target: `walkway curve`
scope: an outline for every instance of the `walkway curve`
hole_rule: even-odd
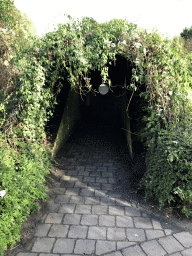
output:
[[[129,171],[122,162],[122,157],[125,153],[124,146],[121,142],[122,139],[113,126],[110,130],[109,124],[103,124],[97,127],[93,124],[84,124],[61,149],[58,154],[54,174],[58,179],[57,186],[49,189],[50,197],[47,201],[48,211],[44,216],[42,221],[38,224],[33,238],[23,251],[19,252],[14,256],[78,256],[82,255],[131,256],[162,256],[166,255],[179,256],[192,256],[192,235],[190,231],[178,227],[168,228],[159,217],[149,213],[137,207],[137,205],[131,201],[128,192],[130,193],[130,178]],[[129,162],[126,167],[129,168]],[[117,144],[120,143],[120,148]]]

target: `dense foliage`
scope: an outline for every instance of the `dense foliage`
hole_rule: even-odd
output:
[[[15,76],[0,84],[0,136],[1,150],[0,158],[1,162],[0,169],[0,191],[6,191],[6,195],[0,199],[0,216],[2,220],[0,224],[1,256],[7,248],[7,244],[14,246],[15,241],[19,239],[18,233],[21,229],[21,225],[28,215],[38,207],[36,203],[38,198],[46,199],[45,188],[43,184],[45,175],[51,167],[50,150],[47,145],[45,130],[47,122],[53,114],[56,101],[56,97],[67,78],[73,88],[82,95],[92,90],[90,75],[90,70],[100,70],[103,83],[109,83],[108,68],[117,55],[123,55],[132,65],[132,75],[130,84],[126,85],[128,90],[139,91],[142,85],[146,89],[139,94],[147,104],[147,115],[143,117],[143,128],[140,135],[146,146],[148,151],[146,160],[147,168],[142,184],[146,187],[146,195],[157,198],[161,207],[169,202],[170,207],[175,207],[180,209],[188,216],[192,214],[191,207],[192,194],[190,189],[192,169],[191,162],[192,158],[190,152],[192,148],[192,106],[189,97],[190,86],[192,81],[189,70],[189,62],[181,55],[182,49],[178,43],[172,43],[169,39],[164,39],[155,31],[150,32],[124,20],[114,20],[100,24],[93,19],[84,17],[81,21],[72,19],[69,15],[69,22],[65,24],[59,24],[57,31],[47,33],[42,39],[28,34],[25,44],[14,43],[13,57],[7,60],[9,65],[14,71]],[[8,43],[12,32],[6,30],[4,37]],[[9,44],[7,52],[11,51],[11,44]],[[13,201],[17,203],[12,207]],[[5,56],[6,51],[1,55]]]

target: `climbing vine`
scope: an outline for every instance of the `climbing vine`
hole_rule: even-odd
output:
[[[70,22],[58,25],[58,30],[48,33],[42,38],[29,35],[27,39],[28,44],[20,46],[20,44],[15,44],[14,55],[8,64],[15,69],[16,77],[12,84],[12,92],[6,91],[4,85],[0,83],[0,134],[1,152],[0,156],[1,164],[0,189],[8,192],[0,201],[0,213],[1,217],[5,216],[5,208],[10,214],[10,218],[16,220],[11,231],[4,226],[0,238],[4,242],[2,251],[6,249],[7,243],[13,244],[19,238],[15,234],[20,231],[22,221],[37,207],[29,201],[35,200],[39,197],[46,198],[42,186],[38,185],[33,178],[37,177],[36,181],[42,183],[45,174],[51,166],[50,150],[47,146],[45,130],[46,124],[53,114],[56,103],[56,97],[67,79],[73,89],[83,95],[90,91],[97,93],[92,87],[92,83],[90,75],[91,71],[99,70],[103,83],[108,83],[111,90],[108,71],[109,67],[119,54],[132,64],[130,84],[126,85],[128,90],[138,91],[147,104],[146,114],[143,118],[143,128],[139,136],[144,142],[148,152],[146,160],[147,164],[147,170],[141,183],[145,186],[147,196],[158,198],[161,207],[168,203],[170,207],[176,207],[188,216],[192,214],[191,207],[192,198],[191,187],[192,168],[191,164],[192,158],[188,153],[192,147],[192,106],[189,96],[190,86],[192,79],[188,71],[188,61],[176,54],[169,39],[164,39],[155,31],[149,32],[125,20],[114,19],[100,24],[93,19],[85,17],[80,20],[68,16]],[[21,200],[28,180],[25,185],[27,170],[30,170],[32,198],[29,191],[24,201],[19,201],[23,205],[28,205],[23,212],[19,203],[11,216],[12,203],[15,198],[13,187],[21,189]],[[9,163],[5,155],[13,149],[12,159]],[[169,186],[159,180],[163,178],[170,181]],[[140,92],[140,86],[144,86],[145,90]],[[17,219],[17,216],[24,216],[24,217]],[[64,79],[63,83],[57,82]],[[35,186],[40,190],[34,190]],[[41,165],[36,164],[41,161]]]

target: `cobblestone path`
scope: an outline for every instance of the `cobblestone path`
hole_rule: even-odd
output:
[[[179,228],[167,228],[158,216],[149,213],[137,207],[131,198],[131,180],[134,176],[129,173],[129,162],[126,158],[127,150],[122,140],[121,133],[117,132],[116,127],[110,125],[110,119],[100,125],[92,120],[92,123],[84,123],[61,149],[57,156],[57,163],[55,173],[59,179],[58,185],[50,190],[50,198],[48,199],[49,211],[44,217],[42,222],[37,225],[34,237],[23,252],[19,252],[16,256],[66,256],[73,255],[77,256],[84,255],[133,256],[161,256],[165,255],[180,256],[192,256],[192,236],[190,231]]]

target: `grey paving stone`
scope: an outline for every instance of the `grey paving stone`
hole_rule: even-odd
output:
[[[181,232],[173,235],[184,247],[188,247],[192,246],[192,235],[188,232]]]
[[[138,245],[136,245],[131,247],[130,247],[122,250],[122,252],[123,256],[146,256],[146,255],[141,249]]]
[[[102,190],[113,190],[113,185],[111,184],[102,184]]]
[[[55,238],[37,238],[35,242],[33,248],[32,246],[32,251],[35,252],[50,252],[52,249],[53,245],[55,241]]]
[[[123,256],[120,251],[118,251],[111,253],[103,255],[106,256]]]
[[[181,252],[182,256],[191,256],[192,254],[192,248],[188,249],[187,249]]]
[[[125,215],[130,216],[141,216],[141,211],[139,209],[132,207],[125,207]]]
[[[40,253],[39,256],[59,256],[59,254],[48,254]]]
[[[114,216],[104,215],[100,215],[99,218],[99,226],[109,226],[110,227],[115,226],[115,217]]]
[[[53,249],[53,253],[73,253],[75,241],[74,239],[70,239],[58,238],[56,242]]]
[[[91,212],[91,205],[76,205],[75,213],[86,214],[90,214]]]
[[[134,218],[134,223],[137,229],[138,228],[145,228],[150,229],[150,228],[152,229],[153,227],[150,219],[149,218],[139,217],[134,217],[133,220]]]
[[[111,172],[102,172],[102,177],[106,177],[111,178],[113,177],[113,173]]]
[[[81,221],[81,225],[89,225],[94,226],[98,224],[98,215],[83,215]]]
[[[108,182],[111,184],[114,184],[115,182],[115,178],[108,178]]]
[[[96,244],[96,255],[99,255],[113,251],[116,249],[116,245],[115,242],[109,241],[97,241]]]
[[[105,227],[89,227],[88,234],[88,239],[95,239],[106,240],[106,231],[107,231]]]
[[[86,183],[81,181],[82,180],[79,180],[75,182],[74,187],[75,188],[85,188],[86,189],[87,188],[87,184]],[[82,179],[83,181],[83,176]]]
[[[165,229],[164,231],[167,236],[172,234],[173,232],[173,231],[169,229]]]
[[[107,167],[99,167],[98,166],[97,171],[106,172],[107,172]]]
[[[146,234],[149,241],[150,240],[158,238],[165,236],[164,232],[160,230],[146,230]]]
[[[93,177],[101,177],[101,173],[99,172],[95,172],[95,170],[91,170],[90,172],[90,176]]]
[[[108,183],[108,179],[107,178],[97,177],[96,178],[96,182],[104,184],[102,183]]]
[[[69,202],[71,203],[69,204],[84,204],[85,200],[83,196],[71,196],[71,198]]]
[[[131,205],[132,204],[126,201],[124,201],[120,199],[115,199],[116,203],[116,205],[122,206],[125,207],[123,206],[130,207]]]
[[[63,224],[71,224],[78,225],[80,222],[81,215],[79,214],[65,214],[63,222]]]
[[[79,195],[80,191],[80,188],[68,188],[65,193],[66,196]]]
[[[102,197],[101,200],[101,205],[110,205],[111,206],[116,205],[115,199],[110,197]]]
[[[125,229],[123,228],[108,228],[107,231],[107,239],[110,240],[117,240],[115,241],[119,240],[123,240],[122,241],[126,239]]]
[[[73,213],[75,208],[75,204],[64,204],[60,207],[59,212],[60,213]]]
[[[67,181],[65,180],[60,183],[60,188],[67,188],[65,189],[69,188],[73,188],[75,183],[75,182],[71,180]]]
[[[85,196],[94,196],[95,192],[94,189],[81,189],[80,195]]]
[[[85,202],[85,204],[96,205],[94,204],[99,204],[100,202],[100,197],[86,197]]]
[[[77,226],[73,225],[72,227],[71,225],[68,235],[69,238],[86,238],[87,234],[87,229],[89,229],[85,226]]]
[[[102,197],[107,197],[107,190],[103,191],[105,190],[100,191],[102,190],[95,190],[95,196]]]
[[[162,229],[161,223],[159,221],[152,219],[152,224],[154,229]]]
[[[70,196],[62,195],[57,195],[55,201],[56,205],[57,204],[69,203],[70,199]]]
[[[81,175],[85,177],[89,176],[89,171],[80,171],[79,170],[78,175],[82,176]]]
[[[45,218],[45,223],[47,223],[60,224],[62,220],[63,216],[63,214],[61,213],[49,213],[47,216],[46,220]]]
[[[51,224],[38,224],[35,234],[35,236],[39,236],[44,237],[42,236],[47,236],[47,234],[51,226]]]
[[[182,256],[182,254],[180,253],[173,253],[175,254],[170,254],[170,256]]]
[[[134,242],[141,242],[146,240],[144,231],[145,230],[141,229],[130,228],[126,229],[126,234],[129,241]]]
[[[40,253],[39,256],[60,256],[57,254],[48,254]]]
[[[59,188],[61,187],[57,188],[51,188],[51,193],[52,193],[56,195],[63,195],[66,191],[66,189],[64,188]]]
[[[137,244],[134,242],[130,242],[124,241],[126,242],[121,242],[117,241],[117,250],[124,249],[122,248],[127,248],[128,247]]]
[[[83,182],[93,182],[94,183],[96,179],[95,177],[84,177]]]
[[[83,254],[81,255],[86,254],[88,254],[89,255],[95,252],[95,245],[96,241],[92,240],[82,240],[80,239],[76,241],[76,243],[74,251],[75,255],[77,253]]]
[[[48,237],[66,237],[68,233],[69,227],[69,225],[55,224],[53,224],[48,234]]]
[[[107,206],[101,205],[93,205],[92,208],[92,213],[95,214],[107,214],[108,208]]]
[[[75,166],[75,169],[78,171],[84,171],[85,170],[85,166]]]
[[[118,206],[109,206],[109,214],[112,215],[124,215],[124,207]]]
[[[131,217],[127,216],[116,216],[116,223],[117,227],[133,227],[133,221]]]
[[[18,253],[17,256],[37,256],[37,253],[27,253],[23,252],[25,253]]]
[[[166,236],[168,237],[161,238],[158,240],[159,242],[168,253],[173,253],[184,249],[184,247],[172,236]]]
[[[160,255],[163,256],[167,254],[165,250],[161,247],[157,241],[153,240],[152,241],[148,241],[143,243],[144,244],[141,244],[142,249],[145,251],[148,256]]]
[[[99,183],[88,183],[88,187],[92,187],[90,188],[99,190],[101,186],[101,184]]]

